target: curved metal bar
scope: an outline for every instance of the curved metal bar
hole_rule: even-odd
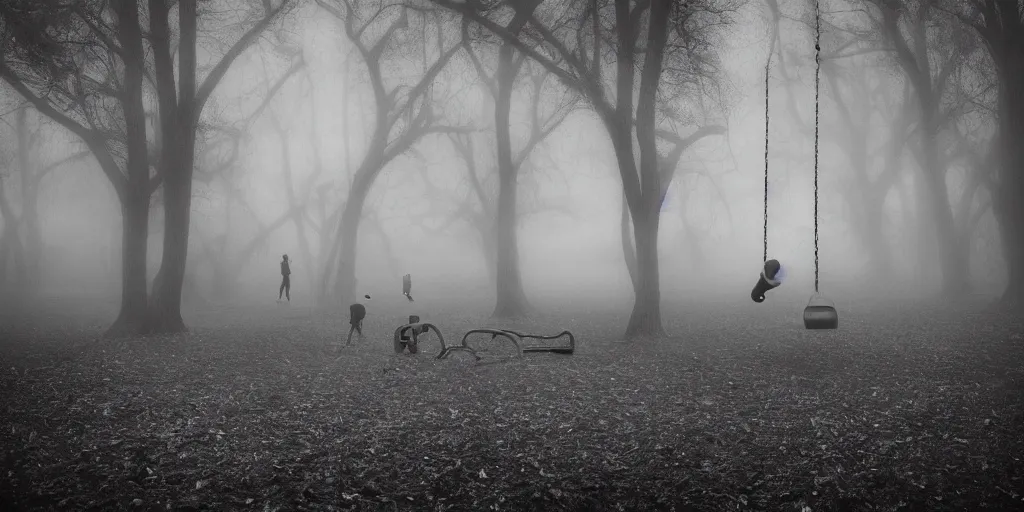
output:
[[[446,350],[447,346],[443,335],[439,328],[438,328],[433,324],[424,322],[419,325],[422,325],[422,333],[428,330],[432,330],[437,336],[441,345],[441,351],[443,352]],[[416,335],[417,330],[413,329],[412,335],[414,342],[418,344],[417,333]]]
[[[401,339],[406,331],[412,330],[412,342],[418,343],[416,332],[424,332],[431,329],[438,337],[442,348],[442,354],[447,348],[442,332],[434,324],[426,322],[419,322],[417,323],[405,324],[397,328],[394,334],[394,347],[395,353],[400,353],[405,349],[408,342]]]
[[[437,359],[443,359],[447,357],[450,353],[457,351],[463,351],[468,353],[474,357],[479,362],[482,358],[477,355],[475,351],[468,347],[467,347],[457,345],[455,346],[445,348],[438,354]]]
[[[523,348],[523,352],[550,352],[562,354],[570,354],[574,353],[575,345],[575,337],[570,331],[564,330],[560,333],[556,335],[550,336],[526,334],[506,329],[503,331],[515,334],[521,338],[525,338],[545,340],[552,340],[559,339],[567,335],[569,339],[569,343],[568,347],[537,346]]]
[[[492,339],[501,336],[510,340],[516,349],[517,357],[523,357],[522,341],[520,336],[515,332],[497,329],[482,328],[484,329],[474,329],[467,332],[462,339],[461,346],[473,350],[468,344],[468,339],[471,334],[491,334]]]

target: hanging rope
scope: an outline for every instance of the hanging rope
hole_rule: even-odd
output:
[[[769,85],[771,58],[774,51],[774,46],[771,47],[765,69],[765,149],[764,158],[765,162],[764,181],[764,229],[763,252],[763,262],[767,262],[768,258],[768,239],[767,235],[768,223],[768,177],[769,155]]]
[[[820,10],[819,1],[815,0],[815,61],[816,65],[815,80],[815,125],[814,148],[814,256],[815,278],[814,282],[815,294],[819,291],[819,187],[818,181],[819,155],[819,105],[820,63]]]

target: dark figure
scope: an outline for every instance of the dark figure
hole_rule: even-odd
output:
[[[285,254],[281,263],[280,263],[282,279],[279,291],[279,300],[280,302],[282,293],[290,303],[290,275],[291,273],[289,263],[288,256]]]
[[[353,332],[353,331],[358,332],[360,339],[364,338],[361,328],[366,315],[366,310],[365,306],[359,303],[350,305],[350,329],[346,343],[346,346],[350,344]],[[372,298],[368,295],[364,295],[367,300]]]
[[[410,294],[411,294],[411,274],[407,274],[403,276],[403,295],[405,295],[410,302],[414,300],[413,299]]]

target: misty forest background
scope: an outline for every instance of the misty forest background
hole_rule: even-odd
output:
[[[820,5],[820,146],[815,145],[815,4],[809,1],[576,0],[503,2],[472,0],[67,1],[7,0],[0,4],[0,220],[0,294],[17,302],[51,294],[121,298],[110,334],[183,331],[191,308],[255,297],[269,302],[280,280],[277,262],[285,252],[293,260],[293,303],[338,311],[364,293],[398,297],[400,277],[413,274],[413,295],[427,310],[433,298],[460,294],[490,298],[496,318],[528,316],[541,302],[587,295],[614,297],[632,306],[626,337],[662,335],[662,298],[717,293],[744,302],[762,261],[765,146],[765,65],[769,63],[769,256],[782,260],[788,281],[777,293],[807,296],[813,289],[813,152],[820,151],[822,291],[993,296],[1018,312],[1024,297],[1024,3],[1017,0],[823,0]]]

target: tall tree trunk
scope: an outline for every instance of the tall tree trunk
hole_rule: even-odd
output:
[[[922,108],[922,120],[921,147],[923,160],[921,168],[924,174],[925,196],[929,214],[934,224],[936,239],[938,243],[938,257],[943,279],[943,292],[950,297],[960,296],[969,291],[969,270],[967,266],[967,248],[961,242],[952,213],[946,181],[946,168],[939,155],[937,140],[939,130],[933,117],[937,110],[933,108],[934,102],[922,100],[922,107],[926,105],[930,108]]]
[[[627,328],[627,337],[648,335],[663,336],[664,332],[662,324],[660,305],[660,278],[658,254],[658,233],[660,222],[660,215],[656,208],[645,208],[644,215],[633,217],[633,228],[636,250],[636,280],[634,285],[635,303]]]
[[[850,103],[865,105],[870,104],[874,96],[867,84],[854,78],[848,85],[849,94],[853,96],[852,101],[847,101],[842,92],[834,63],[824,67],[825,78],[835,93],[835,101],[848,133],[837,141],[846,154],[853,172],[851,178],[856,187],[857,194],[847,194],[847,201],[853,213],[852,228],[867,252],[870,274],[876,279],[887,280],[895,274],[890,249],[883,235],[882,228],[885,220],[884,207],[885,200],[898,172],[898,164],[904,148],[907,125],[905,113],[910,91],[905,88],[896,118],[892,122],[890,142],[884,147],[883,168],[879,176],[872,181],[869,171],[872,160],[869,144],[871,115],[866,109],[855,110],[850,108]]]
[[[150,312],[150,329],[155,332],[171,333],[187,331],[181,312],[181,301],[187,261],[190,223],[192,183],[194,167],[196,100],[196,29],[197,17],[195,0],[182,0],[178,4],[180,42],[179,47],[179,97],[173,105],[173,77],[161,76],[158,85],[165,85],[161,100],[161,125],[168,133],[164,133],[164,147],[161,169],[163,176],[164,206],[164,234],[161,266],[155,281]]]
[[[1024,35],[1017,34],[1017,53],[1008,52],[1000,78],[1000,124],[999,147],[1001,159],[1000,188],[995,198],[1008,270],[1008,284],[1002,298],[1004,302],[1020,310],[1024,310],[1024,98],[1020,95],[1024,87],[1024,44]]]
[[[358,234],[362,212],[369,186],[359,186],[358,173],[353,183],[353,188],[350,192],[349,197],[341,216],[338,233],[337,268],[337,273],[334,290],[336,300],[343,304],[347,304],[356,300],[357,292],[356,265]]]
[[[632,284],[635,290],[638,285],[637,266],[637,259],[631,225],[631,219],[628,204],[624,193],[622,199],[620,222],[620,238],[623,251],[624,261]]]
[[[133,334],[144,330],[147,308],[147,255],[149,212],[149,197],[148,190],[140,190],[136,187],[128,192],[130,196],[123,201],[122,210],[122,239],[121,262],[122,300],[119,316],[107,333],[115,336],[120,335]]]
[[[1001,44],[993,45],[989,48],[1001,50],[998,55],[994,55],[999,72],[1000,102],[1000,126],[999,145],[1001,160],[1001,187],[1002,197],[998,198],[1001,214],[1000,223],[1002,227],[1009,281],[1002,300],[1024,312],[1024,98],[1020,95],[1024,87],[1024,22],[1010,4],[1000,12],[1003,22]]]
[[[629,203],[633,222],[637,261],[637,281],[635,303],[625,334],[626,338],[661,337],[665,335],[660,312],[660,279],[658,253],[658,233],[662,200],[666,191],[663,187],[661,158],[657,151],[655,130],[656,98],[663,67],[671,3],[667,0],[652,0],[649,14],[648,31],[636,111],[636,136],[640,159],[640,195]],[[620,135],[631,137],[632,114],[626,119],[624,108],[619,114]],[[628,12],[628,2],[616,2],[617,16],[625,25]],[[620,140],[619,147],[630,147],[628,158],[632,161],[631,139],[628,145]],[[620,82],[621,92],[631,93],[624,82]],[[619,157],[620,162],[628,156],[623,153]],[[633,65],[628,61],[619,65]]]
[[[518,247],[516,203],[518,180],[518,168],[512,159],[510,125],[511,98],[518,66],[513,62],[514,48],[508,42],[500,48],[497,75],[497,92],[495,100],[495,123],[497,142],[497,156],[499,184],[495,226],[496,244],[496,303],[492,316],[498,318],[513,318],[525,316],[529,308],[522,284]]]
[[[122,302],[118,317],[106,334],[113,336],[137,333],[145,329],[147,305],[147,284],[146,259],[148,235],[150,190],[145,115],[142,97],[142,87],[144,68],[144,58],[141,29],[139,25],[138,4],[133,0],[115,0],[113,4],[118,20],[118,36],[124,56],[125,65],[122,104],[125,121],[127,153],[127,181],[120,198],[122,205]]]
[[[477,230],[480,236],[481,252],[484,258],[484,262],[489,280],[492,285],[496,285],[498,279],[497,268],[497,257],[496,240],[494,234],[495,230],[487,225],[478,225]]]
[[[1013,308],[1020,309],[1024,303],[1024,264],[1021,263],[1024,258],[1024,236],[1021,232],[1020,224],[1024,222],[1024,207],[1021,206],[1020,195],[1012,194],[1004,184],[1004,188],[998,193],[1004,197],[997,200],[998,205],[994,209],[997,214],[1002,242],[1004,257],[1007,265],[1008,281],[1001,300],[1006,305]]]
[[[943,292],[951,298],[961,295],[969,290],[969,283],[967,249],[961,242],[954,219],[946,182],[947,162],[939,155],[938,136],[941,130],[940,121],[940,102],[944,85],[941,75],[956,65],[951,59],[939,70],[939,78],[933,78],[933,64],[929,58],[928,41],[928,22],[931,3],[918,4],[918,12],[914,14],[911,32],[915,36],[909,41],[904,37],[900,24],[900,16],[910,13],[899,8],[899,2],[882,4],[882,27],[888,39],[894,46],[896,58],[914,90],[919,108],[920,121],[919,130],[920,134],[919,161],[923,178],[923,198],[930,220],[934,223],[939,262],[943,280]]]

